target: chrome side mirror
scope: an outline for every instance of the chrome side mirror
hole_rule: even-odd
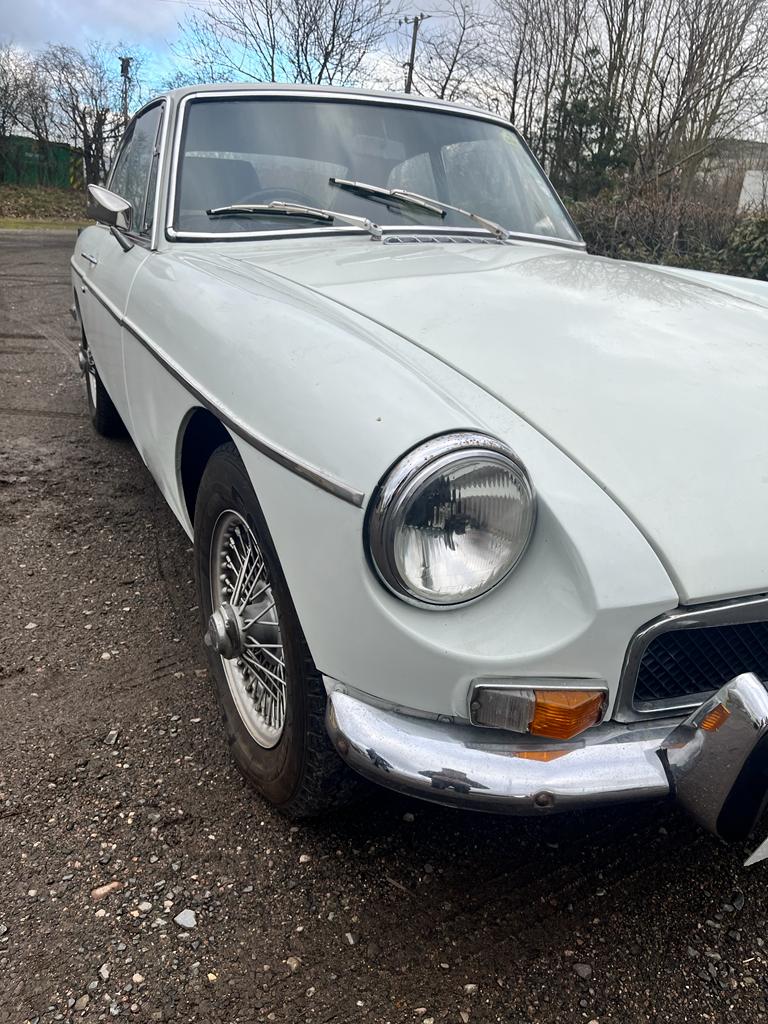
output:
[[[132,209],[131,204],[126,200],[105,188],[94,184],[88,184],[88,204],[87,208],[88,216],[100,223],[124,231],[130,230]]]

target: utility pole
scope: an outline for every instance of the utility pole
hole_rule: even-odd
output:
[[[412,88],[418,30],[421,23],[432,15],[422,13],[412,16],[405,16],[400,22],[400,24],[411,24],[413,27],[410,54],[409,60],[405,66],[406,68],[405,93],[410,93]]]
[[[123,122],[124,128],[128,123],[128,104],[130,80],[130,71],[133,58],[125,56],[120,58],[121,69],[120,73],[122,80],[122,110]]]

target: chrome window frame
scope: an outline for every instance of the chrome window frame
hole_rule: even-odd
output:
[[[647,648],[655,638],[667,632],[680,630],[768,621],[768,595],[764,594],[693,606],[681,606],[658,617],[640,628],[633,636],[628,646],[621,674],[618,695],[613,717],[618,721],[629,722],[656,716],[675,714],[683,715],[698,707],[717,690],[717,686],[692,697],[688,695],[678,698],[651,702],[635,705],[634,695],[640,664]]]
[[[397,108],[431,110],[444,114],[489,122],[500,126],[513,133],[542,176],[547,188],[577,236],[574,240],[552,236],[510,232],[511,239],[546,243],[582,251],[587,249],[577,226],[559,195],[525,140],[511,122],[489,112],[393,95],[389,96],[351,92],[343,95],[315,90],[282,89],[272,88],[225,90],[202,90],[185,94],[176,106],[166,201],[165,238],[172,242],[255,240],[337,235],[368,235],[364,229],[352,226],[338,227],[331,226],[239,232],[181,232],[174,228],[178,196],[178,168],[187,108],[190,103],[201,100],[277,98],[326,102],[355,102],[365,104],[381,104]],[[424,224],[398,225],[380,225],[382,230],[400,234],[423,232]],[[482,228],[431,228],[430,232],[488,236]]]
[[[162,220],[162,191],[161,184],[171,118],[169,115],[170,105],[167,95],[153,98],[136,111],[130,119],[120,140],[106,180],[105,187],[110,190],[115,171],[126,146],[126,140],[129,130],[133,129],[138,119],[155,106],[162,108],[153,146],[153,162],[157,159],[157,172],[155,184],[153,221],[151,229],[148,233],[140,233],[133,230],[133,222],[130,231],[123,232],[132,242],[153,250],[157,248],[159,225]],[[143,216],[145,220],[149,192],[150,171],[145,185],[143,205]]]
[[[167,113],[167,101],[161,100],[159,104],[160,108],[160,113],[153,142],[152,155],[144,193],[142,225],[146,224],[151,179],[152,179],[153,168],[156,168],[153,213],[152,223],[149,230],[144,237],[152,238],[156,218],[159,211],[158,202],[158,190],[157,186],[161,171],[161,145],[164,132],[164,119]],[[146,113],[151,109],[152,103],[143,108],[141,113]],[[137,114],[137,119],[141,114]]]

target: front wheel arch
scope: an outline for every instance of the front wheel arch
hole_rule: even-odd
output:
[[[194,525],[195,509],[200,484],[207,465],[214,452],[222,445],[233,442],[232,436],[223,424],[213,413],[201,406],[197,406],[188,414],[180,430],[177,461],[181,494],[191,524]]]

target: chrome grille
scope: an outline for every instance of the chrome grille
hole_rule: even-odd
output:
[[[647,646],[640,662],[634,694],[635,703],[640,704],[671,700],[693,695],[702,696],[719,688],[735,676],[745,672],[753,672],[760,678],[768,680],[768,621],[672,630],[656,636]]]
[[[740,673],[751,671],[768,683],[768,597],[764,594],[709,604],[681,606],[656,618],[639,629],[630,641],[625,658],[614,716],[618,721],[633,721],[641,717],[694,708],[722,685]]]

